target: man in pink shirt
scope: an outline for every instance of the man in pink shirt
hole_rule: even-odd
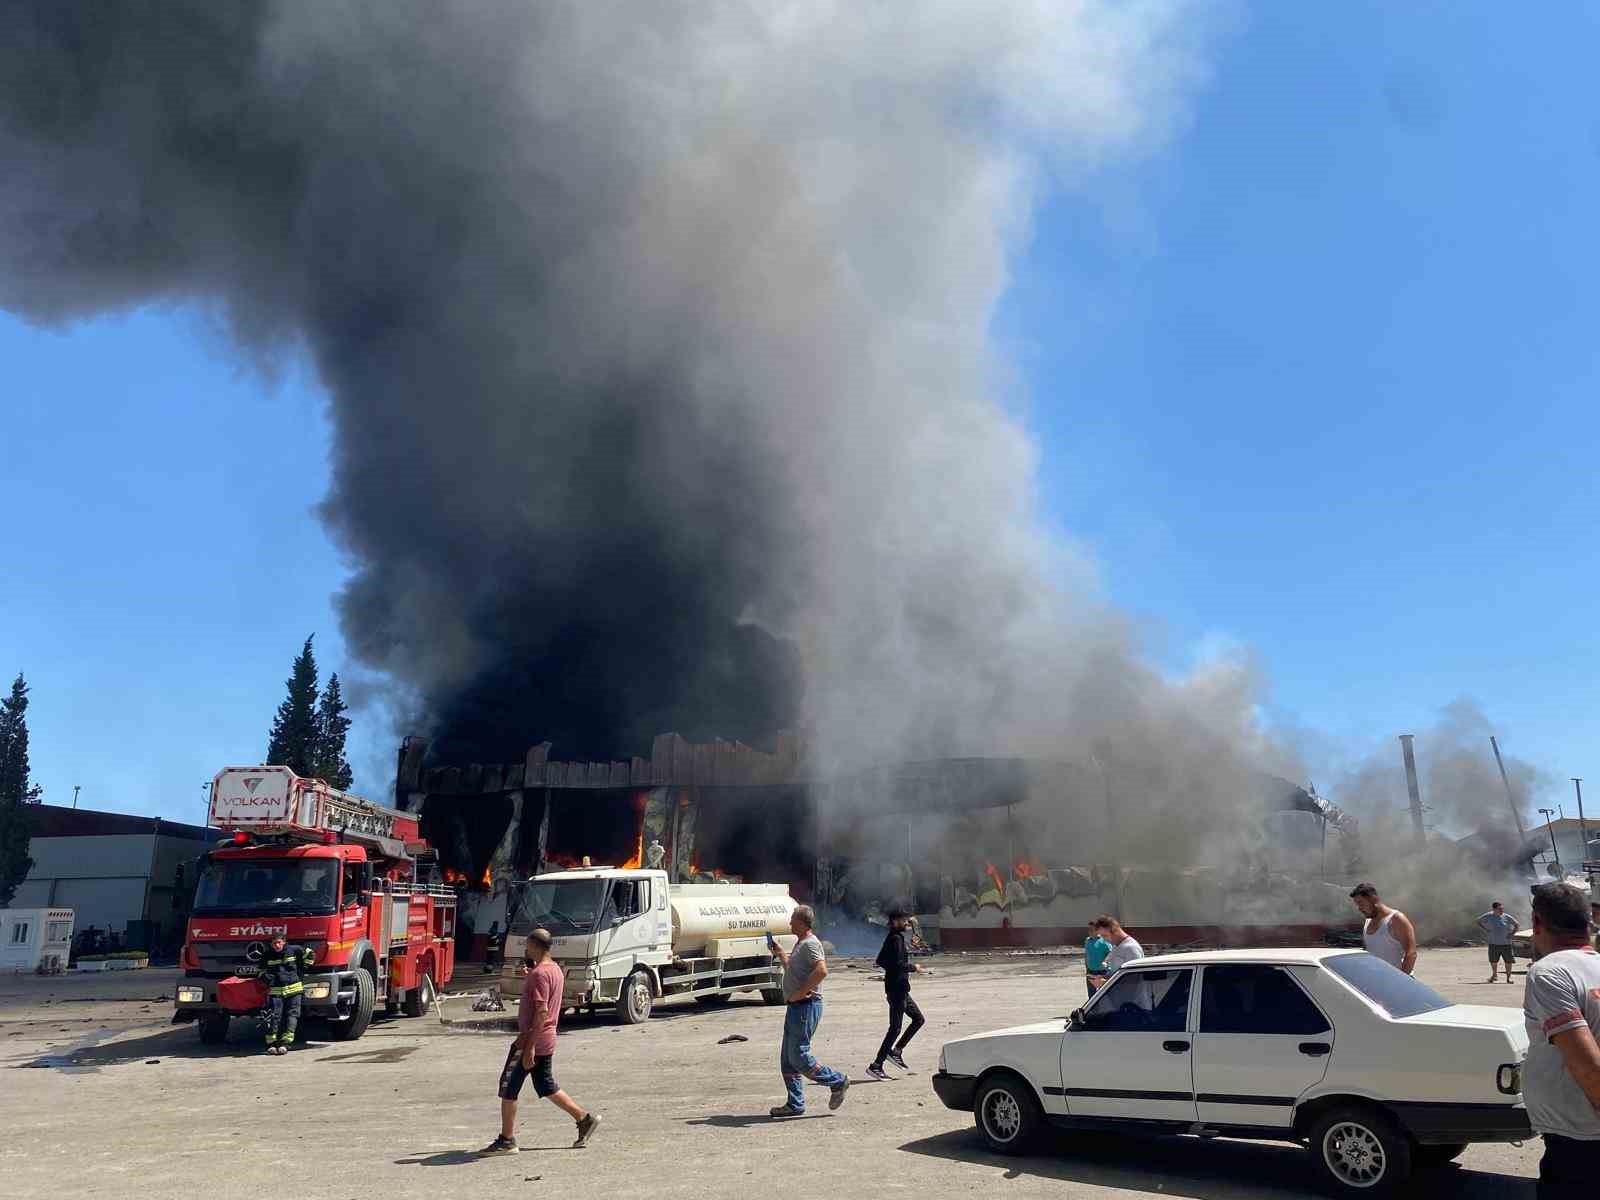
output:
[[[557,1026],[562,1004],[564,978],[560,967],[549,957],[553,939],[547,930],[540,928],[527,934],[525,954],[525,977],[519,1009],[519,1032],[508,1053],[499,1083],[502,1125],[500,1134],[480,1153],[505,1154],[519,1152],[514,1132],[518,1098],[525,1080],[532,1075],[536,1096],[552,1101],[575,1120],[577,1127],[576,1149],[586,1146],[601,1121],[601,1115],[586,1111],[561,1090],[554,1078],[553,1067]]]

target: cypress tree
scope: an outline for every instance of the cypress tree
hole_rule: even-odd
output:
[[[343,790],[350,786],[354,775],[345,756],[346,737],[351,721],[344,715],[349,709],[343,698],[338,673],[332,673],[318,705],[316,724],[317,748],[313,774],[334,787]]]
[[[37,804],[43,789],[31,782],[26,714],[29,688],[20,672],[14,681],[9,697],[0,702],[0,907],[8,906],[33,864],[29,851],[32,820],[28,806]]]
[[[266,764],[287,766],[298,775],[314,778],[318,757],[318,681],[312,635],[306,639],[301,652],[294,661],[292,672],[286,683],[287,695],[277,710],[270,734]]]

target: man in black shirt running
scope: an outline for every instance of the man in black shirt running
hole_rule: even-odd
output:
[[[920,964],[910,962],[907,944],[907,928],[910,915],[897,908],[889,913],[889,930],[875,963],[883,970],[886,996],[889,1007],[889,1027],[875,1058],[867,1069],[868,1076],[879,1081],[890,1078],[883,1068],[886,1060],[904,1071],[909,1069],[902,1056],[906,1046],[925,1024],[923,1013],[910,994],[909,974],[922,972]],[[907,1014],[912,1023],[901,1037],[902,1022]]]

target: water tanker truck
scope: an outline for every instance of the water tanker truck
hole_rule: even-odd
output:
[[[788,926],[795,903],[784,884],[671,884],[665,871],[598,867],[538,875],[513,887],[505,962],[499,988],[507,998],[521,994],[521,960],[527,932],[543,926],[553,937],[552,955],[566,973],[563,1008],[590,1012],[610,1007],[625,1024],[646,1021],[656,1001],[687,998],[704,1005],[724,1004],[737,992],[758,992],[767,1005],[782,1004],[781,968],[765,941],[769,933],[787,950],[796,942]]]

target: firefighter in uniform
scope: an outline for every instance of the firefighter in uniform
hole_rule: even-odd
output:
[[[264,1013],[266,1025],[266,1053],[276,1055],[286,1054],[295,1036],[302,1005],[303,984],[299,971],[312,966],[316,952],[311,948],[288,945],[284,933],[274,933],[269,940],[267,954],[262,963],[261,977],[269,986],[269,999]]]

